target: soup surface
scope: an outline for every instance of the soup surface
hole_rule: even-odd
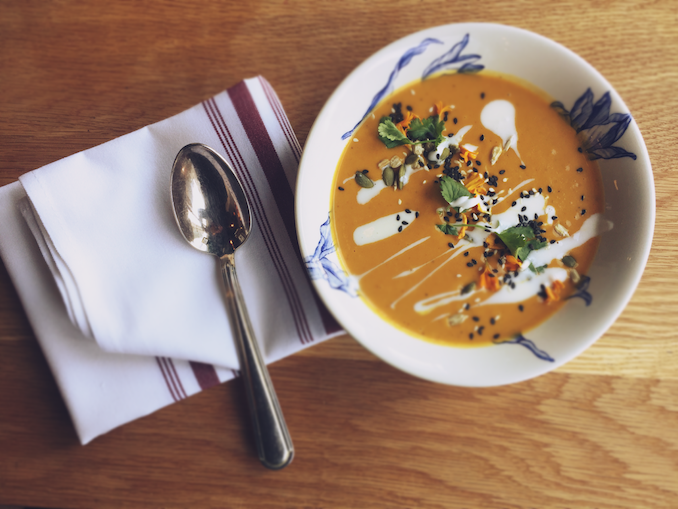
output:
[[[582,153],[575,131],[559,116],[542,93],[527,88],[505,76],[483,73],[440,76],[407,86],[389,97],[360,125],[346,147],[336,171],[331,212],[333,235],[343,269],[357,279],[361,297],[380,315],[411,334],[432,342],[462,346],[479,346],[507,340],[534,327],[554,313],[582,282],[595,254],[599,234],[613,226],[602,217],[604,199],[599,168]]]

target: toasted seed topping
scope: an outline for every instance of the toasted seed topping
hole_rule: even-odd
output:
[[[355,175],[355,179],[358,185],[364,188],[371,188],[374,186],[374,182],[368,177],[363,173],[359,171],[357,171]]]

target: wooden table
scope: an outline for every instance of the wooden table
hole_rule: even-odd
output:
[[[657,192],[657,229],[647,269],[631,303],[608,333],[582,356],[550,374],[509,387],[470,389],[435,385],[401,373],[376,359],[349,337],[335,339],[275,364],[271,370],[298,451],[292,466],[280,472],[267,471],[256,461],[238,381],[216,387],[116,430],[80,447],[63,403],[3,264],[0,270],[0,503],[50,507],[241,507],[652,508],[678,508],[678,266],[671,257],[678,244],[678,206],[671,196],[678,191],[678,7],[676,1],[555,2],[487,0],[483,2],[312,1],[123,2],[6,0],[0,2],[0,186],[14,181],[23,173],[177,113],[247,77],[263,74],[277,91],[302,144],[323,103],[346,74],[377,49],[408,33],[438,24],[471,21],[499,22],[529,29],[564,44],[594,65],[621,94],[641,128],[652,160]]]

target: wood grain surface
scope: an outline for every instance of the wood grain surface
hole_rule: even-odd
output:
[[[58,508],[185,507],[328,508],[339,507],[512,508],[677,508],[678,499],[678,266],[672,258],[678,245],[678,115],[678,1],[557,1],[487,0],[483,2],[383,1],[174,1],[0,0],[0,186],[15,181],[20,174],[178,113],[247,77],[263,74],[275,88],[302,143],[325,100],[348,73],[376,50],[408,33],[439,24],[473,21],[505,23],[543,34],[575,51],[599,70],[623,97],[644,135],[653,165],[657,197],[657,220],[653,246],[646,272],[630,304],[605,336],[579,358],[548,375],[512,386],[484,389],[447,387],[415,379],[382,363],[345,335],[275,364],[271,371],[298,452],[291,466],[280,472],[266,471],[256,461],[238,380],[216,387],[111,432],[84,447],[79,445],[69,417],[4,266],[0,269],[0,504]]]

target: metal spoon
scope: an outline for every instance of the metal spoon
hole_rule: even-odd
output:
[[[241,186],[229,165],[219,154],[203,144],[189,144],[180,150],[174,162],[171,175],[171,192],[175,216],[180,230],[187,241],[199,250],[219,257],[225,289],[224,293],[229,317],[239,357],[241,371],[247,394],[259,458],[266,467],[273,469],[283,468],[291,462],[294,454],[293,445],[274,389],[254,336],[235,270],[234,252],[247,238],[251,229],[251,218],[248,202]]]

